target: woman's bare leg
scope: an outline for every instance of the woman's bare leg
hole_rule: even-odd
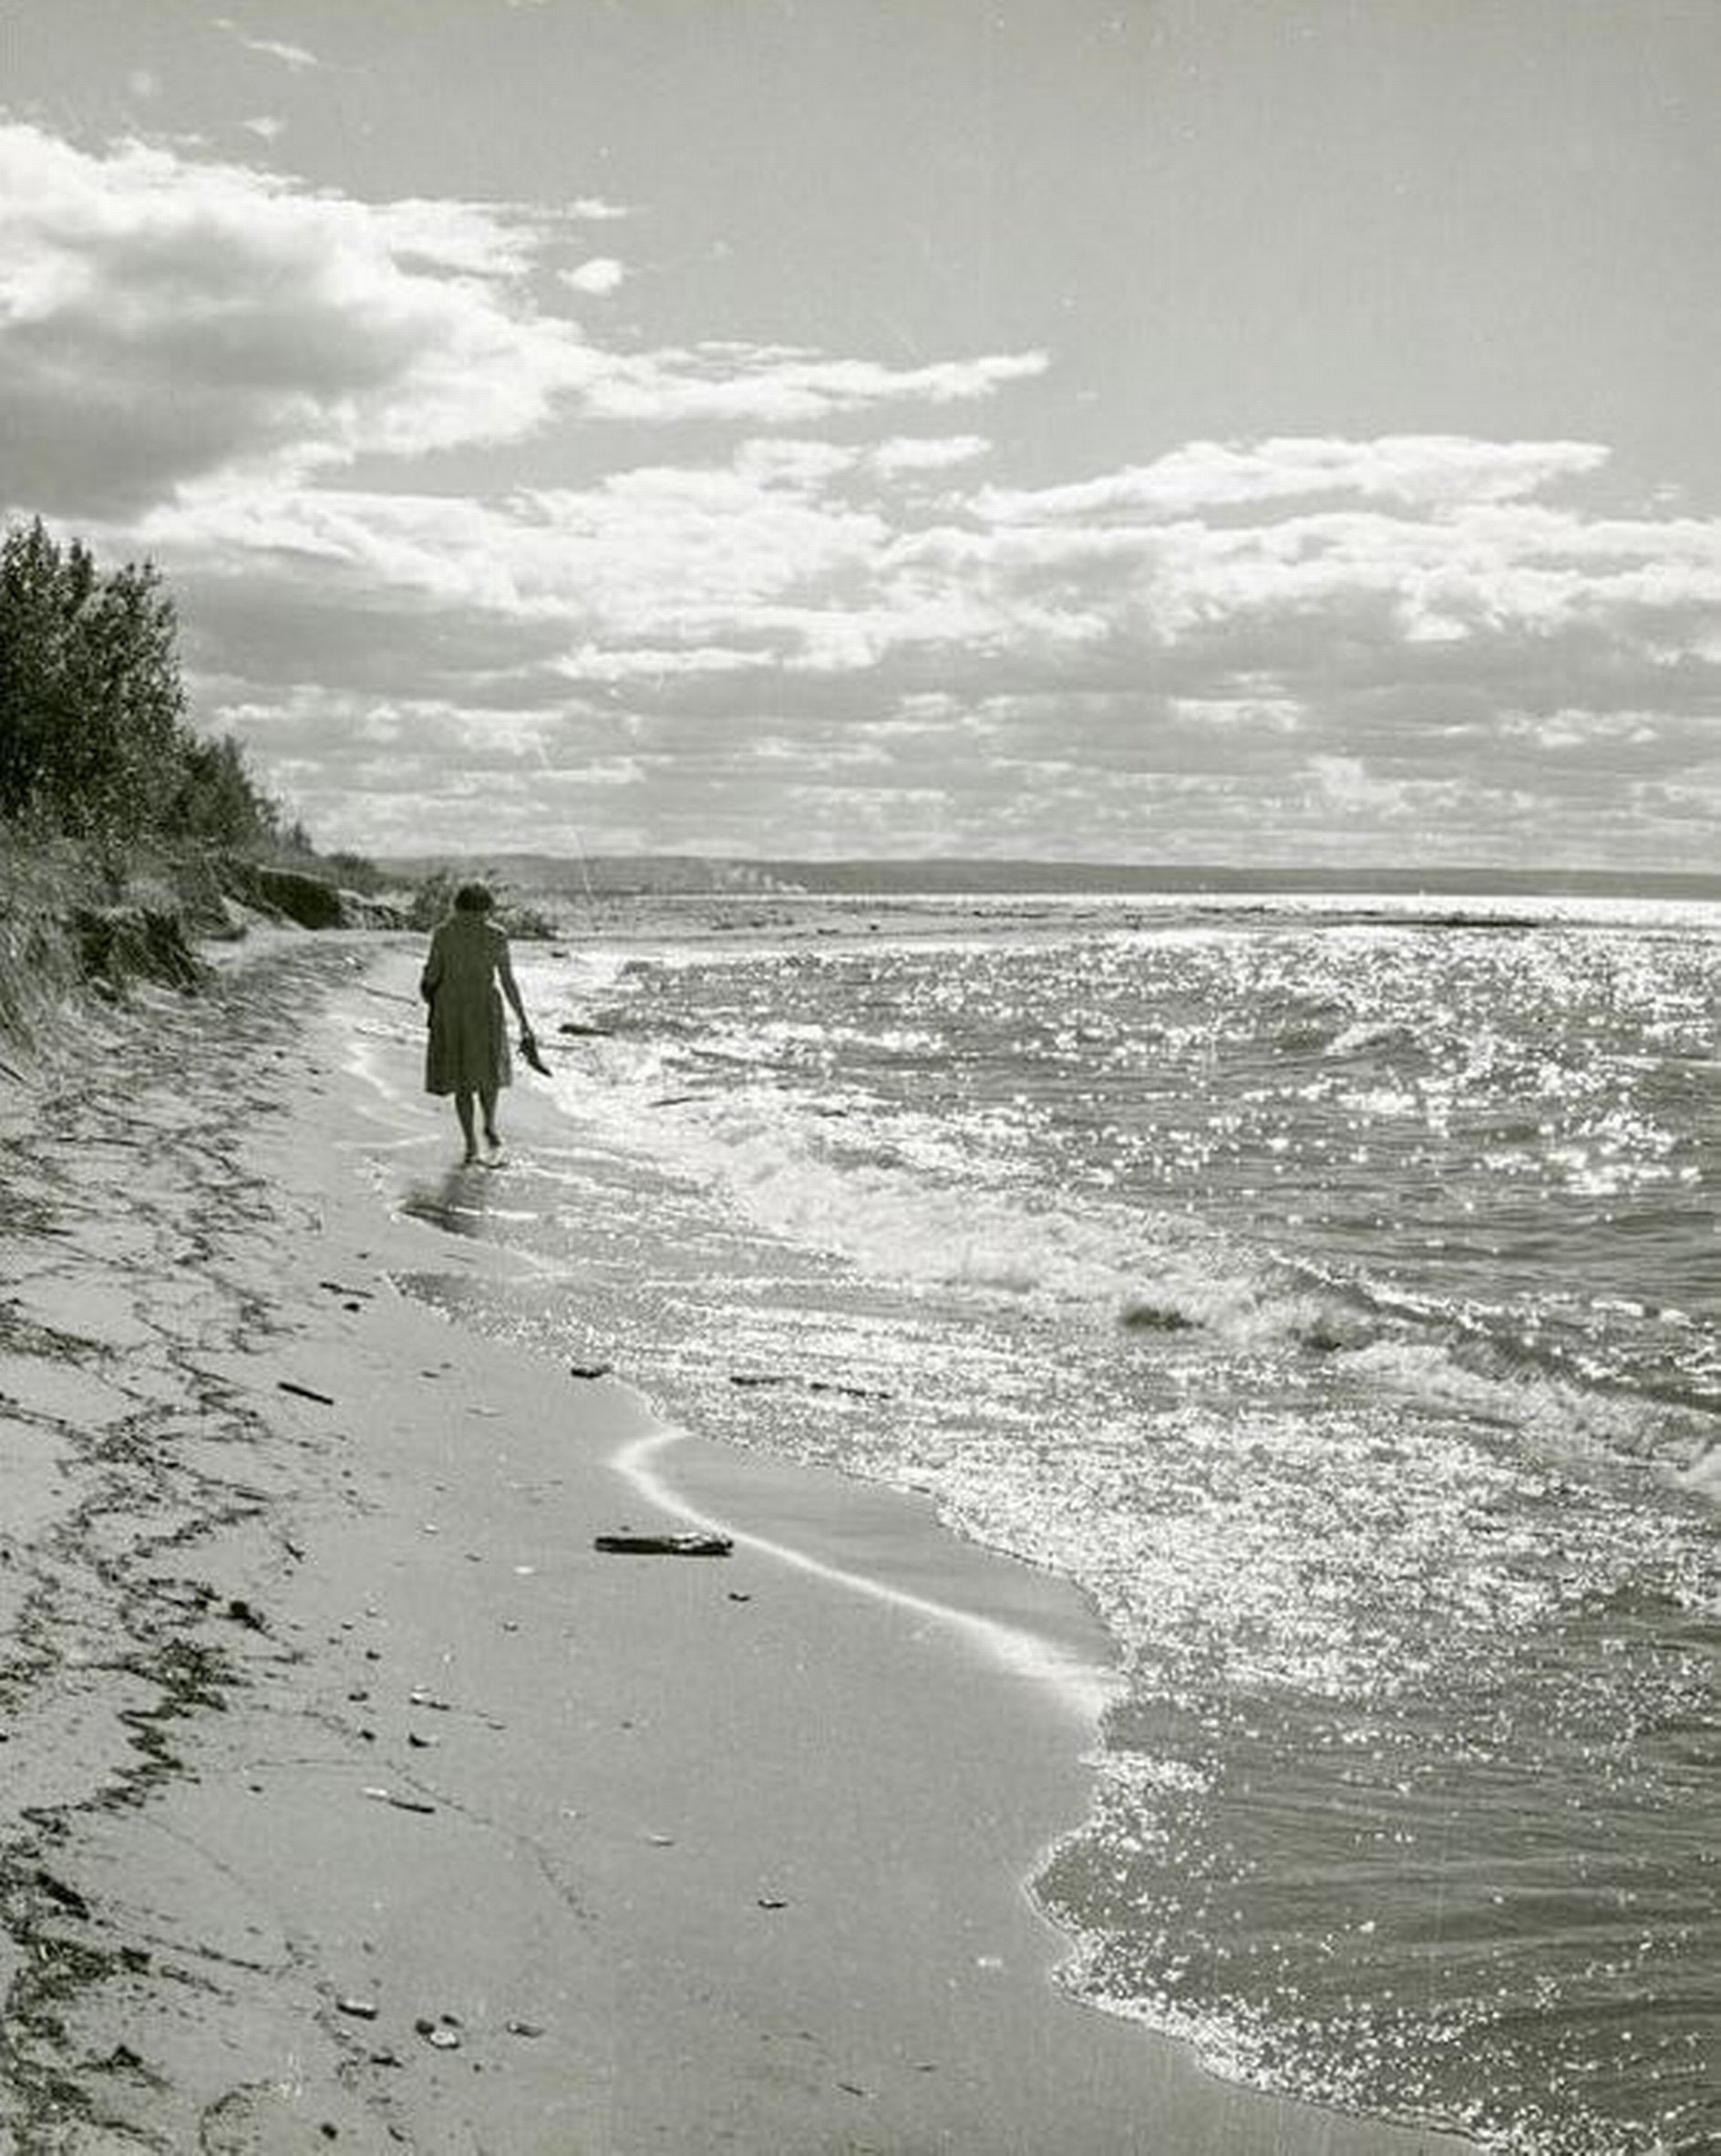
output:
[[[455,1108],[465,1144],[465,1161],[469,1163],[478,1161],[479,1155],[474,1118],[474,1096],[470,1090],[457,1090],[454,1097]]]
[[[501,1142],[496,1125],[498,1089],[494,1085],[479,1088],[479,1096],[483,1116],[483,1131],[486,1141],[493,1149],[500,1149]]]

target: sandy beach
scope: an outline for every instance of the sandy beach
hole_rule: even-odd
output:
[[[1025,1887],[1046,1847],[1081,1820],[1108,1644],[1079,1598],[1056,1580],[956,1542],[907,1498],[727,1451],[655,1425],[637,1394],[453,1323],[463,1284],[506,1283],[508,1253],[436,1226],[438,1203],[485,1203],[482,1176],[449,1181],[457,1142],[441,1103],[376,1097],[352,1077],[354,1041],[401,1061],[376,1000],[411,985],[416,943],[287,937],[230,959],[201,997],[150,994],[67,1035],[5,1100],[0,1130],[0,1461],[8,1497],[1,1537],[0,2147],[33,2151],[1430,2151],[1457,2143],[1293,2105],[1212,2079],[1182,2049],[1061,1996],[1052,1974],[1067,1949]],[[734,1553],[702,1559],[606,1554],[596,1536],[718,1522]],[[407,1160],[425,1202],[405,1215],[382,1204],[376,1163]],[[505,1119],[523,1141],[552,1109],[520,1083]],[[393,1282],[440,1280],[439,1307]]]

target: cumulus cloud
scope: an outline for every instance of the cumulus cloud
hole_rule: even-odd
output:
[[[1295,622],[1324,623],[1331,634],[1364,634],[1396,646],[1513,636],[1541,638],[1588,624],[1612,635],[1666,634],[1675,650],[1706,650],[1721,599],[1721,524],[1588,518],[1574,511],[1484,501],[1417,516],[1362,508],[1303,511],[1242,523],[1190,519],[1122,526],[1060,518],[1046,524],[945,522],[902,536],[897,560],[932,575],[964,575],[1006,608],[1015,596],[1087,593],[1101,605],[1115,634],[1159,648],[1261,636]]]
[[[503,500],[213,483],[187,491],[133,527],[134,535],[187,586],[201,616],[232,618],[232,566],[242,562],[244,602],[290,622],[311,607],[348,611],[360,632],[351,664],[372,665],[363,639],[384,643],[403,679],[452,640],[493,664],[490,639],[473,635],[479,621],[537,634],[534,664],[553,647],[562,674],[603,680],[730,670],[738,653],[755,668],[854,663],[861,637],[874,653],[910,630],[868,597],[891,531],[876,509],[809,498],[808,474],[817,445],[752,445],[729,464],[699,468],[638,466],[584,490],[524,490]],[[303,665],[306,652],[338,683],[346,642],[322,616],[272,665]],[[428,648],[419,624],[434,607],[441,631]],[[243,632],[254,669],[258,631],[252,623]],[[397,633],[378,636],[392,609]]]
[[[733,469],[764,485],[789,486],[804,490],[817,490],[834,479],[853,469],[863,461],[866,453],[859,449],[819,439],[778,437],[742,440],[733,454]]]
[[[1388,436],[1367,440],[1320,438],[1271,438],[1256,443],[1192,442],[1153,461],[1087,480],[1037,490],[986,489],[973,503],[976,514],[992,522],[1020,522],[1075,519],[1114,521],[1156,520],[1332,494],[1369,496],[1426,509],[1513,500],[1540,492],[1555,480],[1589,475],[1606,462],[1607,450],[1600,445],[1566,441],[1499,443],[1449,436]]]
[[[1288,601],[1242,583],[1173,630],[1139,611],[1140,585],[1128,558],[1105,557],[1048,590],[1032,562],[923,561],[877,505],[860,514],[804,445],[778,466],[754,454],[712,468],[643,467],[589,489],[520,493],[486,505],[356,496],[335,505],[283,499],[271,534],[279,551],[218,591],[190,576],[199,620],[225,622],[262,677],[254,609],[273,634],[277,720],[241,719],[270,769],[355,842],[384,844],[397,789],[417,789],[433,822],[446,792],[432,772],[333,748],[295,701],[309,653],[326,696],[385,696],[465,712],[479,746],[469,767],[493,786],[485,744],[505,713],[532,714],[565,810],[604,843],[719,843],[747,851],[1055,848],[1117,857],[1151,849],[1186,859],[1276,850],[1308,859],[1312,832],[1349,859],[1507,858],[1530,801],[1550,858],[1593,861],[1649,834],[1665,860],[1695,857],[1695,809],[1721,784],[1721,668],[1695,655],[1659,659],[1596,581],[1551,626],[1496,610],[1462,637],[1425,643],[1410,635],[1390,577],[1360,587],[1337,574]],[[521,843],[554,843],[550,797],[520,777],[486,804]],[[625,750],[627,785],[582,787],[582,770]],[[1231,531],[1225,544],[1246,558],[1273,550]],[[205,699],[227,724],[229,694],[211,680]]]
[[[470,205],[397,204],[381,210],[341,198],[308,195],[271,176],[134,143],[90,156],[26,125],[0,126],[0,387],[14,428],[14,452],[4,478],[13,504],[81,514],[139,507],[187,479],[237,462],[280,459],[301,473],[343,462],[366,450],[408,455],[455,444],[512,439],[541,424],[556,400],[589,382],[598,365],[570,325],[539,318],[499,295],[477,268],[505,277],[518,258],[516,235]]]
[[[744,769],[769,707],[792,683],[797,724],[840,708],[893,768],[943,761],[978,815],[984,769],[1067,767],[1060,786],[1151,785],[1204,774],[1221,792],[1272,793],[1292,818],[1315,804],[1386,828],[1449,809],[1453,774],[1559,757],[1571,776],[1607,757],[1644,783],[1675,781],[1715,763],[1721,695],[1721,526],[1698,520],[1593,518],[1541,504],[1490,502],[1417,516],[1362,508],[1118,530],[915,521],[906,507],[856,482],[870,469],[865,448],[794,436],[746,438],[721,461],[636,465],[585,488],[522,490],[498,499],[210,484],[135,529],[188,584],[200,619],[225,621],[279,693],[311,653],[334,690],[385,678],[432,696],[469,695],[537,709],[571,696],[619,710],[703,713]],[[257,623],[241,606],[302,626],[264,666]]]
[[[229,17],[213,17],[213,26],[223,32],[248,51],[283,65],[295,71],[316,69],[322,65],[317,56],[303,46],[250,36]]]
[[[970,434],[937,437],[894,437],[873,446],[869,452],[869,460],[877,470],[888,474],[943,471],[974,460],[989,452],[993,445],[986,437]]]
[[[618,356],[591,392],[591,407],[603,417],[658,423],[698,419],[799,425],[907,400],[938,405],[981,399],[1045,371],[1049,360],[1044,352],[996,355],[898,369],[871,359],[836,358],[796,347],[756,346],[725,340],[634,357]]]
[[[1367,810],[1392,814],[1402,807],[1406,794],[1403,782],[1373,777],[1362,757],[1328,753],[1311,758],[1308,770],[1328,802],[1345,811]]]
[[[934,406],[987,397],[1044,367],[1043,355],[980,356],[904,369],[809,350],[734,342],[645,352],[606,351],[533,304],[531,284],[558,220],[520,205],[408,199],[376,203],[303,189],[283,176],[134,142],[94,155],[26,124],[0,125],[0,388],[12,427],[5,506],[88,516],[132,512],[223,469],[304,480],[372,453],[396,457],[522,439],[566,411],[626,422],[790,425],[912,402]],[[591,290],[613,284],[620,266],[603,259],[569,273]],[[572,205],[574,217],[619,214],[613,205],[588,200]]]
[[[590,641],[557,661],[557,670],[570,679],[601,685],[634,681],[659,684],[673,676],[711,676],[727,673],[757,672],[760,666],[760,651],[717,645],[655,646],[646,644],[627,646],[603,646]]]
[[[534,264],[541,238],[537,214],[516,204],[459,201],[443,198],[402,198],[363,206],[364,219],[372,238],[389,261],[403,270],[442,272],[502,283],[524,278]]]
[[[362,202],[158,145],[83,151],[27,125],[0,126],[0,395],[8,427],[3,507],[62,514],[107,552],[153,554],[175,581],[201,710],[253,739],[266,772],[348,841],[436,834],[437,805],[482,779],[515,840],[543,840],[555,815],[610,816],[611,842],[750,837],[758,847],[1050,844],[1074,830],[1092,854],[1138,851],[1149,823],[1189,858],[1246,829],[1252,848],[1295,848],[1311,830],[1373,834],[1390,858],[1423,841],[1500,851],[1537,790],[1550,855],[1602,857],[1632,842],[1698,853],[1721,781],[1721,523],[1678,509],[1597,507],[1608,459],[1601,444],[1403,434],[1188,443],[1148,462],[1034,488],[987,483],[972,468],[1008,450],[1012,432],[942,431],[941,414],[1029,394],[1048,366],[1042,351],[984,354],[905,366],[742,338],[618,351],[537,308],[578,223],[625,214],[611,203]],[[413,459],[529,441],[578,418],[583,483],[435,490]],[[593,257],[562,277],[600,297],[611,257]],[[600,421],[634,460],[603,472]],[[359,459],[398,459],[386,488]]]
[[[593,257],[575,268],[562,272],[562,281],[575,292],[591,296],[608,296],[619,289],[626,276],[624,265],[613,257]]]

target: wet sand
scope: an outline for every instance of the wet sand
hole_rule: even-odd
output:
[[[660,1431],[634,1394],[451,1323],[462,1284],[507,1282],[508,1253],[434,1224],[438,1202],[487,1203],[482,1171],[459,1175],[447,1108],[410,1098],[410,1053],[377,993],[409,985],[417,946],[318,938],[230,963],[207,997],[157,996],[67,1041],[36,1094],[8,1087],[0,1116],[0,2147],[36,2151],[698,2151],[1382,2152],[1458,2146],[1293,2105],[1212,2080],[1178,2048],[1063,1998],[1051,1975],[1066,1947],[1025,1891],[1040,1852],[1081,1818],[1107,1643],[1063,1584],[953,1541],[915,1502]],[[701,1519],[736,1538],[724,1559],[605,1555],[593,1537]],[[395,1106],[351,1077],[356,1039],[409,1068]],[[417,1177],[425,1202],[405,1218],[382,1206],[374,1162]],[[505,1119],[526,1142],[552,1110],[522,1082]],[[394,1274],[442,1281],[441,1306],[396,1292]]]

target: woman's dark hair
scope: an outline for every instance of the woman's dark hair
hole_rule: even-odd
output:
[[[469,882],[459,887],[454,895],[453,903],[455,910],[464,913],[485,913],[492,909],[494,902],[491,892],[483,883]]]

